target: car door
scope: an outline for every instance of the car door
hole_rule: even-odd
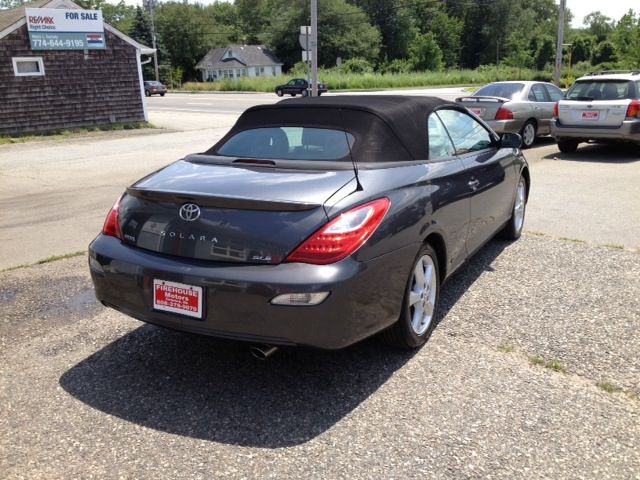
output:
[[[286,94],[296,93],[296,80],[291,80],[284,86],[283,91]]]
[[[553,109],[555,102],[552,102],[546,89],[542,83],[536,83],[531,86],[528,98],[528,100],[532,102],[534,110],[534,114],[538,124],[537,133],[540,135],[548,134],[550,130],[550,123],[553,113]]]
[[[512,150],[498,148],[498,141],[494,134],[474,118],[463,112],[451,109],[441,109],[437,113],[450,136],[457,154],[463,163],[465,170],[465,177],[470,198],[470,219],[466,242],[466,248],[469,254],[473,253],[485,243],[509,219],[515,188],[515,155]]]
[[[444,126],[436,113],[430,113],[427,122],[428,126],[429,160],[427,164],[429,180],[433,188],[431,195],[432,213],[432,220],[438,229],[444,234],[447,247],[448,273],[454,270],[467,258],[466,243],[470,217],[470,199],[468,194],[467,177],[463,162],[456,155],[455,149]]]

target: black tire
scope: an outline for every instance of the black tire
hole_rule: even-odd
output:
[[[283,93],[281,89],[277,89],[275,93],[276,93],[277,96],[282,97],[283,95]]]
[[[163,97],[165,96],[165,93],[161,93],[160,96]]]
[[[431,335],[434,329],[438,319],[438,306],[440,291],[440,275],[437,255],[433,248],[429,244],[425,244],[421,248],[416,256],[409,273],[404,295],[402,309],[398,320],[392,326],[381,332],[380,337],[383,342],[389,345],[405,349],[413,349],[424,345]],[[418,265],[418,262],[425,256],[429,256],[433,264],[435,279],[435,303],[430,322],[425,331],[420,334],[417,333],[412,326],[412,309],[409,302],[410,294],[414,286],[414,272]]]
[[[151,95],[150,91],[146,90],[145,91],[145,96],[150,97]]]
[[[290,95],[293,97],[297,96],[296,95],[296,93],[291,93]]]
[[[506,240],[514,241],[520,238],[523,228],[526,215],[526,208],[528,193],[527,184],[524,177],[520,176],[516,189],[512,210],[512,214],[508,222],[499,234],[500,237]],[[520,204],[521,201],[521,217],[517,211]],[[518,197],[522,193],[522,198]],[[520,188],[522,188],[522,192],[520,192]]]
[[[576,152],[579,142],[576,140],[558,140],[558,146],[559,150],[563,153],[572,153]]]
[[[522,149],[530,148],[535,142],[537,134],[537,128],[536,123],[532,120],[528,120],[523,126],[520,132],[522,139]],[[532,129],[532,134],[528,131],[526,136],[524,131]]]
[[[309,90],[305,89],[301,91],[301,95],[304,97],[307,97],[308,95],[308,91]]]
[[[319,98],[322,94],[322,92],[318,92],[318,96]]]

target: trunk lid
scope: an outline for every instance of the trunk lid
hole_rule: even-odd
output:
[[[328,220],[322,204],[354,178],[353,170],[296,170],[256,165],[249,162],[234,165],[227,159],[222,163],[203,162],[212,156],[193,156],[175,163],[141,180],[128,188],[120,207],[120,221],[124,243],[159,253],[182,257],[215,261],[252,264],[279,264],[298,245]]]
[[[495,119],[497,112],[505,103],[510,101],[509,99],[500,97],[482,96],[470,96],[468,97],[463,97],[456,99],[456,102],[462,105],[471,111],[476,115],[486,121]]]
[[[558,108],[559,117],[561,124],[568,126],[593,127],[617,127],[621,125],[625,118],[627,110],[630,100],[625,99],[623,100],[595,100],[591,101],[565,100],[560,101]]]

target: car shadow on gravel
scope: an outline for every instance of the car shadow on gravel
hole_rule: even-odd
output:
[[[302,444],[326,431],[360,405],[417,353],[389,348],[373,338],[339,351],[324,351],[305,348],[283,348],[267,361],[262,362],[251,357],[246,344],[168,330],[145,324],[120,338],[66,371],[60,378],[60,385],[72,396],[95,409],[148,428],[184,436],[249,447],[278,448]],[[509,243],[495,241],[488,244],[443,287],[441,294],[441,319],[484,271],[491,270],[491,263]]]
[[[628,144],[586,143],[581,143],[575,153],[563,153],[559,151],[547,155],[542,158],[551,160],[555,159],[578,162],[588,162],[618,164],[632,163],[640,161],[640,146]]]

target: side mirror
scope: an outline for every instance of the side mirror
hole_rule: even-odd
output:
[[[522,138],[519,134],[515,133],[505,133],[501,135],[501,139],[500,144],[501,148],[520,148],[522,144]]]

